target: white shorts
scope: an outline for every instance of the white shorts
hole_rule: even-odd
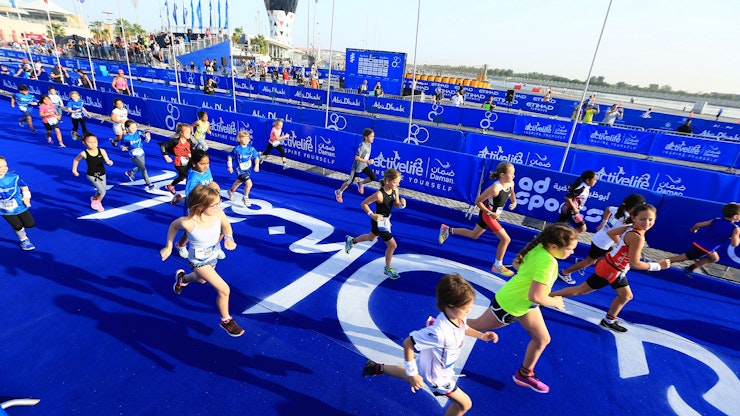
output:
[[[119,123],[120,124],[114,124],[113,127],[114,133],[117,135],[123,135],[124,131],[124,125]]]

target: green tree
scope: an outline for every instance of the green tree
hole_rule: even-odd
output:
[[[63,36],[65,36],[65,28],[59,23],[52,23],[50,28],[48,25],[46,33],[47,37],[52,38]]]
[[[268,54],[268,44],[266,38],[261,34],[252,38],[251,41],[252,50],[261,54]]]
[[[129,29],[126,29],[126,32],[127,36],[131,35],[137,37],[141,35],[145,35],[147,32],[141,25],[137,24],[132,24]]]
[[[231,41],[236,44],[238,44],[244,32],[243,28],[239,27],[238,27],[236,28],[235,28],[231,38]]]

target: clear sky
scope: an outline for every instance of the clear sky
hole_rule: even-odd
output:
[[[582,80],[586,78],[609,2],[605,0],[422,0],[416,60],[418,64],[469,65],[511,69],[517,72],[538,72]],[[614,0],[592,74],[605,77],[605,81],[611,83],[622,81],[643,86],[653,83],[691,92],[715,92],[740,93],[740,27],[737,23],[740,7],[739,0]],[[413,64],[418,0],[335,0],[333,49],[362,48],[406,52],[409,64]],[[135,10],[133,0],[86,0],[83,5],[85,20],[106,20],[105,10],[118,17],[118,1],[124,18],[149,30],[160,29],[164,0],[139,0]],[[308,37],[314,39],[314,10],[317,43],[324,49],[329,49],[332,17],[332,0],[299,0],[294,25],[294,46],[306,47]],[[264,2],[259,0],[229,0],[230,24],[247,32],[269,35]],[[76,0],[50,0],[72,11]],[[180,11],[184,2],[190,8],[190,0],[170,0],[170,8],[175,1]],[[208,0],[201,0],[204,17],[208,12]],[[212,0],[215,20],[217,0]],[[221,0],[223,14],[226,0]]]

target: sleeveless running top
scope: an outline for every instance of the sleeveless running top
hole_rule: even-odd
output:
[[[384,217],[390,217],[391,213],[391,210],[395,203],[396,199],[396,189],[392,190],[390,194],[387,194],[381,187],[380,192],[383,198],[382,202],[376,204],[376,214],[382,215]]]
[[[629,247],[624,240],[627,234],[631,232],[637,233],[638,235],[643,236],[643,230],[636,230],[631,226],[620,236],[619,241],[605,256],[598,261],[595,267],[595,274],[603,278],[611,283],[625,275],[630,268],[629,251]]]
[[[85,149],[85,158],[87,165],[87,170],[86,174],[93,177],[98,178],[106,173],[105,170],[105,160],[102,153],[102,149],[98,149],[98,154],[94,156],[89,153],[87,149]]]
[[[506,201],[510,199],[511,193],[511,188],[505,190],[502,185],[502,188],[497,195],[489,198],[483,203],[492,211],[500,214],[499,209],[505,207]],[[494,184],[499,183],[499,181],[495,181]]]
[[[221,225],[219,221],[215,222],[214,226],[207,228],[203,228],[203,224],[194,220],[195,225],[192,231],[188,233],[189,247],[188,260],[208,261],[217,257],[219,244],[218,243],[221,230]]]
[[[210,125],[210,122],[200,122],[196,127],[194,133],[195,138],[199,140],[201,140],[205,139],[205,135]]]

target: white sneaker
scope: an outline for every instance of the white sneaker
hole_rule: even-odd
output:
[[[227,191],[228,195],[230,201],[234,201],[235,197],[235,192],[233,192],[230,190]]]
[[[188,251],[187,246],[181,246],[178,244],[177,246],[177,250],[180,257],[188,259]]]
[[[247,207],[251,206],[251,203],[250,198],[249,198],[245,196],[242,199],[243,204],[246,208]]]
[[[567,284],[572,285],[573,285],[577,282],[572,278],[570,276],[570,274],[562,274],[559,270],[558,273],[558,278]]]
[[[289,167],[287,163],[283,163],[283,170],[285,170],[289,169]]]

